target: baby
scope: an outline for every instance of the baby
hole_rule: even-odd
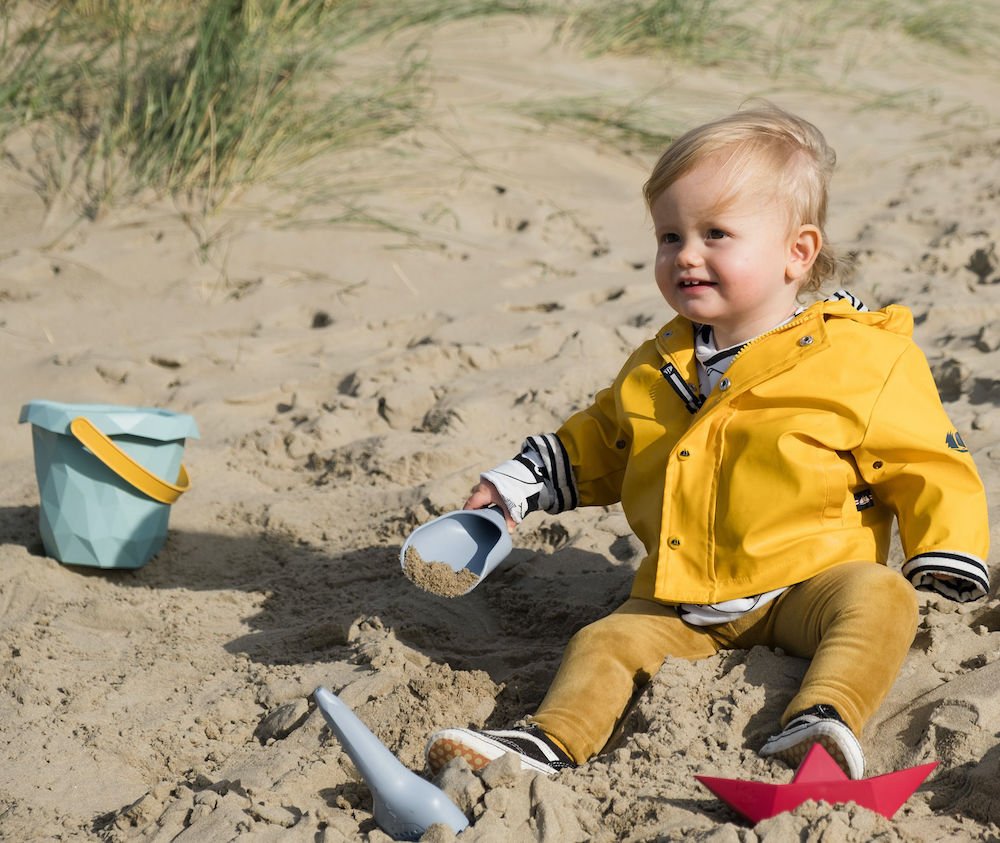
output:
[[[916,632],[915,586],[964,602],[988,593],[986,493],[967,449],[943,409],[926,361],[913,339],[910,311],[894,304],[874,313],[845,291],[803,308],[798,299],[833,277],[838,266],[824,235],[828,186],[836,158],[816,126],[770,105],[736,113],[686,132],[662,154],[644,188],[657,242],[655,281],[675,317],[633,353],[611,385],[554,433],[530,436],[514,459],[484,473],[464,507],[500,506],[512,530],[530,512],[619,503],[646,551],[626,603],[573,635],[547,695],[525,725],[500,732],[450,728],[431,736],[426,752],[432,772],[459,756],[478,769],[508,751],[519,755],[523,767],[547,773],[586,762],[602,750],[638,690],[668,657],[699,659],[726,648],[772,647],[811,661],[800,686],[760,753],[796,765],[818,741],[853,779],[864,777],[865,762],[858,736],[893,684]],[[901,573],[886,566],[894,517],[906,558]]]

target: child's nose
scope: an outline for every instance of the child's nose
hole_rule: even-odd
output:
[[[701,254],[694,244],[688,243],[678,250],[676,260],[677,267],[686,268],[696,266],[701,264],[702,260]]]

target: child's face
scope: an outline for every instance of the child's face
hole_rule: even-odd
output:
[[[656,284],[669,305],[680,314],[696,322],[713,325],[719,348],[742,342],[774,327],[794,312],[799,285],[815,259],[821,243],[819,230],[814,226],[790,227],[787,208],[758,190],[750,190],[725,202],[727,185],[725,164],[710,157],[674,182],[653,203],[651,209],[658,245],[655,267]]]

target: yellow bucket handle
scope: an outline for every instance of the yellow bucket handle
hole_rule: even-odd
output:
[[[184,465],[181,465],[175,485],[161,479],[134,460],[117,446],[114,442],[87,419],[81,416],[74,419],[69,426],[72,434],[112,471],[128,483],[154,500],[166,504],[173,504],[190,486],[190,480]]]

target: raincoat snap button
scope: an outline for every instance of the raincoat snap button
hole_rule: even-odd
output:
[[[718,385],[720,390],[724,391],[729,389],[731,385],[730,378],[723,378]]]
[[[807,335],[800,338],[798,342],[799,346],[808,346],[810,345],[815,341],[811,335]]]
[[[686,459],[691,456],[691,452],[687,449],[682,449],[684,450],[679,451],[678,455],[680,459]]]
[[[877,470],[882,468],[884,463],[880,460],[875,460],[877,461],[873,462],[872,467]]]
[[[677,548],[681,546],[681,539],[677,537],[669,537],[668,543],[671,548]]]

